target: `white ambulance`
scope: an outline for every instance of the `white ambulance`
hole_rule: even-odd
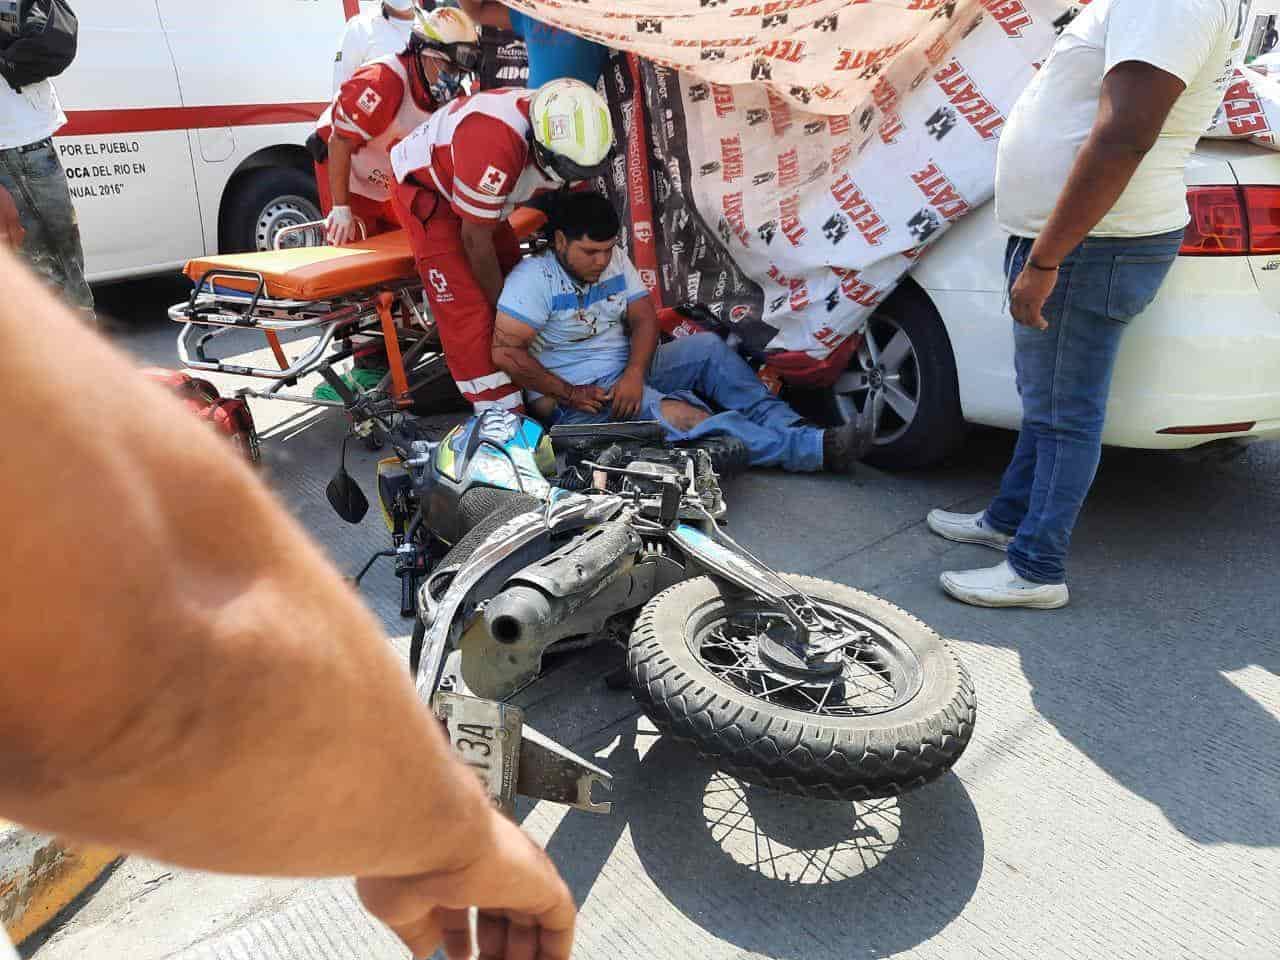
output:
[[[77,61],[54,81],[69,122],[55,138],[81,224],[89,280],[99,281],[175,269],[194,255],[268,247],[280,227],[320,218],[312,162],[304,143],[331,94],[333,63],[347,15],[361,5],[354,0],[84,0],[73,4],[81,25]]]

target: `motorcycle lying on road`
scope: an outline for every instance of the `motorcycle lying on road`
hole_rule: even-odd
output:
[[[509,699],[539,678],[545,654],[614,639],[626,646],[625,682],[661,732],[691,744],[720,769],[744,781],[796,795],[832,800],[859,800],[894,795],[927,783],[951,768],[971,739],[976,713],[975,691],[965,668],[943,640],[920,621],[881,598],[842,584],[773,570],[727,534],[721,522],[727,512],[718,474],[745,460],[732,446],[684,449],[663,445],[659,424],[634,423],[545,429],[533,420],[493,409],[458,426],[438,442],[409,439],[395,444],[399,456],[379,464],[379,494],[393,536],[406,609],[417,607],[410,659],[419,691],[445,722],[456,751],[480,774],[498,804],[509,809],[517,792],[597,811],[590,787],[610,781],[607,773],[527,727]]]

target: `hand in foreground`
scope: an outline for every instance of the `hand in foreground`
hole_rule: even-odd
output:
[[[592,414],[599,413],[611,400],[613,394],[598,386],[589,384],[572,386],[565,400],[565,406],[578,411]]]
[[[25,230],[20,221],[19,215],[11,195],[5,188],[0,187],[0,248],[19,249],[25,239]]]
[[[1010,307],[1012,315],[1019,324],[1042,331],[1047,330],[1049,326],[1042,313],[1044,305],[1056,286],[1059,276],[1059,270],[1055,268],[1051,270],[1035,267],[1028,261],[1014,283],[1010,295]]]
[[[477,940],[480,960],[570,960],[576,912],[570,893],[546,854],[514,824],[493,811],[486,826],[491,836],[477,840],[470,853],[475,859],[459,869],[401,878],[363,878],[357,881],[358,892],[367,909],[390,927],[411,951],[414,958],[427,958],[442,945],[449,960],[469,960],[473,956],[470,927],[469,907],[478,907]]]
[[[331,245],[341,245],[357,239],[358,231],[352,211],[349,206],[337,205],[332,208],[326,220],[326,240]]]
[[[614,417],[619,420],[631,420],[639,410],[643,399],[645,383],[643,371],[635,371],[628,369],[614,386],[612,393],[612,409]]]

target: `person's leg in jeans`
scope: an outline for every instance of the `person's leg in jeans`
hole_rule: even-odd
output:
[[[1178,252],[1182,231],[1154,237],[1117,239],[1090,238],[1065,260],[1058,284],[1043,311],[1050,329],[1039,331],[1018,325],[1014,328],[1016,362],[1025,418],[1017,451],[987,516],[994,529],[1009,529],[1016,520],[1016,534],[1008,546],[1008,568],[943,574],[943,587],[961,599],[987,605],[1059,606],[1065,602],[1066,563],[1073,529],[1098,468],[1108,393],[1121,338],[1128,321],[1142,311],[1155,296]],[[1036,598],[1025,586],[1058,587],[1061,595]],[[1022,582],[1008,583],[1008,569]],[[1015,280],[1021,263],[1015,263],[1010,278]],[[1015,598],[1025,592],[1025,604]]]
[[[671,392],[689,389],[722,409],[739,412],[749,420],[764,427],[779,431],[794,429],[802,425],[804,419],[787,404],[772,394],[742,357],[717,335],[707,332],[677,339],[661,345],[657,350],[647,381],[660,391]]]
[[[999,493],[985,512],[983,522],[992,529],[1010,536],[1016,533],[1027,513],[1034,479],[1036,456],[1036,439],[1033,432],[1025,429],[1024,379],[1030,372],[1023,369],[1026,357],[1015,349],[1015,376],[1018,393],[1024,404],[1024,424],[1020,430],[1011,460],[1002,477]],[[1029,238],[1011,237],[1007,246],[1004,273],[1009,290],[1023,269],[1033,241]],[[1055,317],[1060,310],[1069,270],[1064,264],[1058,283],[1044,310],[1046,317]],[[1050,328],[1044,335],[1054,332],[1053,319]]]
[[[645,381],[661,395],[676,395],[689,392],[710,401],[724,410],[687,429],[677,429],[657,410],[675,441],[719,434],[728,434],[744,441],[753,466],[779,466],[789,471],[808,472],[823,469],[823,431],[803,424],[801,416],[768,391],[744,360],[714,333],[701,333],[660,345]]]
[[[671,442],[689,441],[712,436],[732,436],[742,441],[747,450],[750,465],[754,467],[778,466],[791,472],[814,472],[823,469],[822,431],[806,428],[780,432],[755,423],[736,411],[712,412],[698,397],[688,390],[664,392],[647,383],[636,419],[661,421],[666,439]],[[614,419],[608,406],[594,415],[560,406],[557,410],[554,422],[569,424],[604,423]],[[607,389],[613,385],[612,380],[596,384]]]
[[[1160,237],[1129,239],[1090,239],[1073,256],[1056,326],[1043,333],[1020,325],[1015,327],[1015,350],[1026,373],[1024,395],[1024,429],[1031,432],[1035,442],[1035,469],[1027,512],[1008,551],[1011,569],[1034,583],[1057,584],[1066,582],[1066,563],[1072,532],[1097,471],[1110,384],[1122,336],[1128,322],[1153,300],[1176,256],[1183,235],[1180,231]]]
[[[22,252],[33,268],[53,286],[59,289],[66,300],[82,311],[88,320],[94,320],[94,297],[84,275],[84,258],[77,216],[71,198],[65,173],[51,141],[47,140],[24,147],[0,151],[0,182],[12,195],[26,233]]]

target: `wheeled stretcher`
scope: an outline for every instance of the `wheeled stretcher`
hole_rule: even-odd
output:
[[[278,234],[273,251],[195,258],[183,270],[194,285],[190,298],[170,308],[169,318],[183,325],[176,344],[180,362],[188,369],[272,380],[268,388],[239,390],[240,396],[346,408],[357,424],[383,420],[413,406],[419,413],[464,406],[445,366],[441,344],[425,300],[407,235],[399,230],[343,246],[286,246],[297,234],[323,233],[323,222],[289,227]],[[361,389],[339,375],[335,366],[365,351],[385,352],[387,373],[372,389]],[[237,331],[262,332],[275,366],[257,366],[235,361],[244,351],[243,341],[231,336],[236,352],[217,351],[218,341]],[[509,221],[519,238],[529,238],[546,219],[536,209],[520,208]],[[330,400],[292,390],[302,378],[317,372],[340,399]]]
[[[194,285],[189,299],[170,308],[170,319],[183,324],[177,345],[179,360],[189,369],[272,380],[267,389],[242,389],[240,395],[346,408],[357,421],[388,416],[411,405],[414,387],[410,374],[445,377],[434,327],[423,307],[422,290],[406,235],[400,230],[341,247],[303,246],[256,253],[195,258],[183,270]],[[374,390],[362,391],[341,377],[334,367],[379,340],[387,358],[387,376]],[[244,348],[242,340],[231,358],[215,349],[219,340],[236,331],[261,331],[276,366],[255,366],[236,361]],[[291,390],[303,377],[318,372],[340,399],[328,400]],[[287,238],[283,230],[276,245]]]

